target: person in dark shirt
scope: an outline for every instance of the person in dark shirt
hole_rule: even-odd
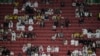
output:
[[[71,56],[71,51],[69,49],[67,52],[67,56]]]
[[[4,47],[4,50],[2,52],[2,56],[6,56],[6,55],[10,56],[10,50],[8,50],[8,49]]]

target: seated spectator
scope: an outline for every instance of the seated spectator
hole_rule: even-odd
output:
[[[60,1],[60,7],[65,7],[65,1],[63,0],[64,1]]]
[[[10,56],[10,50],[5,47],[4,48],[2,52],[2,56],[8,56],[6,55]]]
[[[100,12],[97,17],[97,20],[100,21]]]
[[[28,47],[27,46],[25,43],[22,48],[22,51],[25,52],[26,52]]]
[[[38,2],[36,0],[33,4],[33,7],[38,8]]]
[[[77,49],[75,50],[71,53],[71,56],[78,56],[79,51]]]
[[[16,24],[16,29],[20,31],[25,31],[25,25],[22,24],[24,23],[18,22]]]
[[[87,29],[82,29],[82,31],[83,33],[81,34],[85,35],[89,32],[88,31]]]
[[[16,35],[15,31],[12,31],[11,36],[11,41],[16,41],[17,36]]]
[[[70,22],[69,19],[65,19],[65,27],[69,27],[70,26]]]
[[[68,45],[68,41],[66,40],[64,40],[63,43],[65,46]]]
[[[77,46],[79,45],[79,41],[77,40],[73,41],[75,42],[74,45]]]
[[[57,37],[57,34],[54,34],[51,38],[51,40],[55,41]]]
[[[54,24],[52,27],[53,32],[54,30],[55,32],[57,28]]]
[[[71,51],[69,49],[67,52],[67,56],[71,56]]]
[[[34,19],[30,17],[28,20],[28,24],[33,25],[34,24],[33,20]]]
[[[56,45],[54,49],[56,50],[53,52],[58,53],[59,51],[59,47],[57,46]]]
[[[56,8],[54,11],[54,14],[61,14],[62,12],[60,8]]]
[[[84,18],[80,18],[78,21],[79,24],[83,24],[84,22]]]
[[[75,45],[75,40],[73,38],[71,41],[71,45]]]
[[[39,52],[41,55],[43,51],[44,53],[44,48],[41,44],[39,47]]]
[[[40,55],[42,56],[46,56],[46,53],[44,52]]]
[[[97,56],[95,52],[94,52],[90,55],[93,56]]]
[[[75,32],[77,33],[73,33],[72,36],[72,38],[82,38],[83,37],[82,34]]]
[[[51,56],[51,54],[49,53],[45,54],[48,56]]]
[[[33,29],[34,29],[32,25],[29,25],[28,27],[28,31],[33,31]]]
[[[19,12],[17,7],[14,7],[13,11],[13,15],[17,15],[18,13]]]
[[[13,28],[13,23],[11,19],[9,22],[9,28]]]
[[[49,44],[47,47],[47,53],[50,53],[51,51],[51,46]]]
[[[58,32],[57,35],[57,37],[62,38],[64,37],[64,34],[62,32]]]
[[[40,27],[45,27],[45,23],[43,19],[40,21]]]

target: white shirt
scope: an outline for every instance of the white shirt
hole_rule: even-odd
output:
[[[75,42],[75,46],[78,46],[79,44],[78,40],[73,41]]]
[[[38,7],[38,3],[39,2],[35,1],[33,6],[37,8]]]
[[[47,48],[47,52],[51,52],[51,47],[49,45]]]
[[[88,30],[86,29],[82,29],[83,35],[87,34],[88,32]]]
[[[31,24],[28,28],[28,31],[33,31],[33,26]]]
[[[75,45],[75,40],[72,39],[71,41],[71,45]]]
[[[19,9],[15,8],[14,7],[13,14],[18,14],[18,10]]]
[[[55,48],[55,52],[59,53],[57,52],[59,52],[59,47],[57,45]]]
[[[31,17],[29,20],[29,24],[34,24],[33,19]]]

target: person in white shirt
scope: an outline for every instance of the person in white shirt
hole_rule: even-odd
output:
[[[90,33],[87,33],[87,37],[90,38],[92,38],[92,33],[88,32]]]
[[[31,1],[27,1],[25,4],[25,6],[33,7],[32,6],[32,5]]]
[[[71,55],[72,56],[78,56],[79,51],[78,50],[74,50]]]
[[[75,46],[78,46],[79,44],[78,40],[73,41],[75,42]]]
[[[88,31],[87,29],[82,29],[83,35],[85,35],[89,32]]]
[[[25,52],[26,52],[28,47],[27,46],[25,43],[22,48],[22,51]]]
[[[46,56],[46,53],[44,51],[41,56]]]
[[[25,31],[25,26],[20,23],[22,22],[17,22],[16,26],[17,30]]]
[[[51,51],[51,46],[49,44],[47,47],[47,53],[50,53]]]
[[[33,31],[33,29],[34,29],[32,25],[29,25],[28,27],[28,31]]]
[[[57,46],[56,45],[54,49],[56,50],[54,52],[58,53],[59,51],[59,47]]]
[[[73,38],[71,41],[71,45],[75,45],[75,40]]]
[[[51,38],[51,40],[55,41],[57,36],[57,34],[54,34]]]
[[[34,7],[37,8],[38,8],[38,2],[36,0],[33,4]]]
[[[12,31],[11,34],[12,37],[11,38],[12,41],[16,41],[16,35],[15,31]]]
[[[44,50],[43,46],[41,44],[39,47],[39,53],[42,53]]]
[[[50,53],[45,54],[48,56],[51,56]]]
[[[34,23],[32,18],[29,18],[28,23],[29,21],[29,24],[33,25]]]
[[[11,19],[9,23],[9,28],[13,28],[13,23]]]
[[[34,53],[34,56],[39,56],[39,54],[38,53]]]
[[[17,15],[19,11],[18,12],[18,8],[14,7],[13,12],[14,16],[16,14]]]
[[[68,41],[66,40],[64,40],[63,44],[66,46],[68,43]]]

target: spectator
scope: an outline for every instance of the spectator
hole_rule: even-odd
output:
[[[71,51],[69,49],[67,52],[67,56],[71,56]]]
[[[56,37],[57,39],[57,34],[54,34],[51,38],[51,40],[55,41]]]
[[[65,19],[65,27],[69,27],[70,23],[69,19]]]
[[[100,12],[97,17],[97,20],[100,21]]]
[[[84,22],[84,18],[80,18],[78,21],[79,24],[83,24]]]
[[[49,44],[47,47],[47,53],[50,53],[51,51],[51,46]]]
[[[60,2],[60,7],[65,7],[65,1],[63,0],[61,1]]]
[[[18,13],[19,12],[17,7],[14,7],[13,11],[13,15],[17,15]]]
[[[45,27],[45,23],[43,19],[40,21],[40,27]]]
[[[67,40],[64,40],[63,43],[65,46],[69,43],[68,42]]]
[[[2,56],[8,56],[6,55],[10,56],[10,50],[8,50],[5,46],[4,49],[2,52]]]
[[[16,35],[15,31],[12,31],[11,36],[12,36],[11,39],[12,41],[16,41]]]
[[[59,51],[59,47],[57,46],[56,45],[54,49],[56,50],[54,52],[58,53]]]
[[[52,27],[53,32],[54,30],[55,32],[57,28],[54,24]]]
[[[28,22],[31,26],[32,25],[34,24],[33,19],[31,16],[28,20]]]
[[[22,48],[22,51],[25,52],[26,52],[28,47],[27,46],[25,43]]]
[[[33,7],[38,8],[38,2],[36,0],[33,4]]]
[[[44,48],[41,44],[39,47],[39,53],[40,53],[44,52]]]
[[[9,23],[9,28],[13,28],[13,23],[11,19]]]
[[[63,38],[64,36],[65,35],[61,32],[56,33],[59,35],[56,35],[60,38]]]
[[[28,27],[28,31],[33,31],[34,29],[32,25],[29,25]]]

